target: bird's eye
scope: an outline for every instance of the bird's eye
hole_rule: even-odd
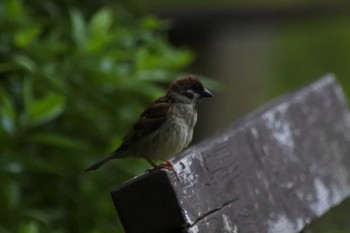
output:
[[[192,99],[196,96],[195,95],[194,91],[190,89],[185,89],[187,90],[184,90],[180,93],[190,99]]]

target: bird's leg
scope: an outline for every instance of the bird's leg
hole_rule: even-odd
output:
[[[164,162],[158,165],[158,167],[167,169],[168,170],[175,172],[174,166],[173,165],[170,161],[166,160]]]
[[[162,163],[158,165],[155,162],[148,158],[145,158],[147,162],[149,162],[153,168],[146,171],[147,173],[152,171],[153,170],[157,169],[161,169],[163,168],[168,170],[174,172],[175,175],[178,180],[180,181],[180,177],[179,179],[177,172],[175,170],[173,165],[170,161],[166,160]]]
[[[155,162],[148,158],[145,158],[147,162],[151,164],[151,166],[155,169],[160,167],[155,163]]]
[[[175,169],[174,170],[174,166],[170,161],[166,160],[164,162],[157,166],[160,168],[163,168],[168,170],[174,172],[175,175],[178,181],[180,181],[180,179]]]
[[[159,168],[159,166],[152,160],[148,158],[144,157],[144,159],[153,167],[151,168],[146,170],[146,173],[148,173],[154,170]]]

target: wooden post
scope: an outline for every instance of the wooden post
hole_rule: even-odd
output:
[[[181,180],[177,180],[171,172],[157,171],[138,177],[112,191],[112,197],[126,233],[168,233],[172,232],[201,233],[295,233],[303,229],[305,225],[316,219],[350,195],[350,114],[342,90],[332,76],[328,76],[295,92],[281,97],[252,113],[224,131],[190,148],[174,159],[175,168]]]

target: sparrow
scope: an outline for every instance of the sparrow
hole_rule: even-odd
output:
[[[111,160],[119,158],[140,157],[146,159],[155,169],[161,166],[156,164],[156,161],[161,160],[165,162],[163,167],[172,167],[168,159],[184,150],[188,146],[192,139],[194,127],[197,121],[197,108],[201,99],[208,97],[213,97],[212,93],[204,87],[200,80],[194,75],[185,75],[175,80],[168,89],[166,95],[152,102],[143,112],[137,121],[126,134],[121,144],[117,149],[110,153],[104,158],[86,169],[86,171],[96,170]]]

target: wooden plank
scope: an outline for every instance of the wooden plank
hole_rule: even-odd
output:
[[[350,195],[350,115],[341,89],[333,77],[328,76],[294,93],[283,96],[244,118],[228,129],[187,150],[174,160],[175,166],[181,180],[177,180],[172,173],[161,171],[136,178],[122,187],[112,191],[112,196],[121,219],[127,233],[151,232],[226,233],[242,232],[247,233],[290,233],[299,232],[304,226],[320,216]],[[137,208],[129,209],[137,203]],[[148,221],[142,221],[147,216]],[[158,221],[159,216],[164,217]]]
[[[165,232],[174,233],[181,232],[182,226],[184,226],[183,217],[174,191],[168,176],[168,174],[163,171],[159,170],[137,178],[127,183],[120,187],[115,191],[112,191],[112,196],[115,206],[117,209],[124,228],[126,232],[131,232],[156,233]]]

